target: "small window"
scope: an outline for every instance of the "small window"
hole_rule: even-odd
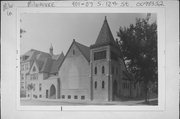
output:
[[[104,66],[102,66],[102,74],[104,74],[105,70]]]
[[[39,95],[39,98],[42,98],[42,95]]]
[[[97,74],[97,67],[95,67],[95,72],[93,73]]]
[[[81,99],[84,100],[85,98],[85,96],[81,96]]]
[[[28,96],[29,97],[30,97],[29,93]]]
[[[102,89],[104,89],[105,82],[103,80],[102,83]]]
[[[71,99],[71,95],[68,95],[68,99]]]
[[[34,66],[33,69],[34,73],[36,70],[36,68]]]
[[[75,55],[75,50],[73,50],[73,55]]]
[[[94,83],[95,86],[95,90],[97,87],[97,81],[95,81],[95,85]]]
[[[75,94],[74,99],[78,99],[78,96],[76,95]]]
[[[62,95],[62,99],[65,99],[65,95]]]

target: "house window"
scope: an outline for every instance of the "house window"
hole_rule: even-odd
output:
[[[25,70],[28,70],[28,64],[25,64]]]
[[[68,99],[71,99],[71,95],[68,95]]]
[[[94,83],[95,86],[95,90],[97,87],[97,81],[95,81],[95,85]]]
[[[95,72],[93,73],[97,74],[97,67],[95,67]]]
[[[106,59],[106,50],[98,52],[96,52],[94,54],[94,60],[97,60]]]
[[[42,84],[39,84],[39,91],[41,91],[41,90],[42,86],[41,88]]]
[[[21,65],[21,71],[25,70],[24,69],[24,65]]]
[[[39,98],[42,98],[42,95],[39,95]]]
[[[37,95],[33,95],[34,98],[37,98]]]
[[[24,78],[24,75],[22,73],[21,75],[21,80],[25,79]]]
[[[104,74],[105,70],[104,66],[102,66],[102,74]]]
[[[74,99],[78,99],[78,96],[76,95],[75,94]]]
[[[38,73],[33,73],[35,74],[31,74],[31,81],[33,79],[34,80],[38,79]]]
[[[81,96],[81,100],[84,100],[85,98],[85,96]]]
[[[21,89],[24,89],[24,82],[21,82]]]
[[[105,82],[103,80],[102,83],[102,89],[104,89]]]
[[[35,91],[35,84],[33,84],[33,91]]]
[[[65,95],[62,95],[62,99],[65,99]]]

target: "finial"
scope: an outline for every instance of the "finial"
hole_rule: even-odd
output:
[[[52,42],[50,48],[53,49]]]

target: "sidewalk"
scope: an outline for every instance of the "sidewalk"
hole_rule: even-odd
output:
[[[42,100],[36,99],[31,99],[33,100],[27,99],[21,99],[21,104],[24,105],[158,105],[158,99],[156,98],[152,99],[149,99],[149,103],[145,103],[145,100],[138,100],[132,101],[134,100],[128,101],[116,101],[106,102],[94,101],[90,101],[86,102],[88,101],[81,102],[77,101],[78,102],[70,101],[65,101],[54,99],[40,99]]]

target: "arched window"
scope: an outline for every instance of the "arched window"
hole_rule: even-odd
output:
[[[96,66],[94,71],[96,71],[93,73],[97,74],[97,68]]]
[[[104,89],[105,83],[106,82],[102,81],[102,89]]]
[[[102,66],[102,74],[104,74],[105,70],[104,66]]]
[[[96,80],[94,85],[96,90],[97,86],[97,81]]]

